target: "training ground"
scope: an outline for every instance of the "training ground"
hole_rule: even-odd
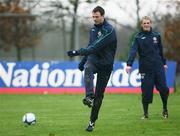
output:
[[[89,135],[98,136],[180,136],[180,93],[180,88],[178,88],[176,92],[170,95],[169,100],[168,106],[169,112],[169,119],[163,119],[161,114],[162,110],[162,106],[159,94],[156,94],[154,96],[153,104],[150,105],[149,110],[149,114],[150,118],[147,120],[141,120],[142,113],[141,100],[141,94],[105,94],[104,100],[101,108],[99,118],[97,122],[94,130],[91,135],[90,133],[85,131],[89,121],[90,109],[82,104],[82,100],[85,95],[79,94],[74,95],[62,94],[33,94],[35,95],[27,94],[28,95],[21,94],[19,95],[15,94],[11,95],[5,94],[0,94],[0,136],[91,136]],[[22,116],[27,112],[31,112],[35,113],[37,118],[37,122],[35,125],[26,127],[22,122]]]

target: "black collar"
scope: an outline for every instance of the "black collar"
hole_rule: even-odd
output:
[[[141,27],[141,32],[145,34],[149,34],[152,33],[152,28],[150,28],[150,31],[144,31]]]
[[[103,25],[107,23],[108,22],[104,19],[103,23],[98,24],[94,24],[94,26],[99,28],[103,26]]]

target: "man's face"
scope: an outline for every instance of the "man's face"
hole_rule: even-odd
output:
[[[92,17],[95,24],[99,24],[103,23],[104,19],[104,16],[101,15],[100,12],[92,12]]]
[[[151,26],[152,24],[150,20],[143,19],[142,24],[141,22],[141,26],[143,30],[144,31],[150,31],[151,30]]]

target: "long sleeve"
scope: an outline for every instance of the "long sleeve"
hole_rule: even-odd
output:
[[[83,56],[83,57],[80,62],[80,63],[84,65],[85,64],[87,60],[87,56]],[[91,31],[89,33],[89,42],[87,47],[90,46],[91,42],[92,42]]]
[[[138,47],[138,46],[137,42],[136,37],[133,42],[132,43],[132,44],[128,57],[127,65],[130,66],[132,66],[133,63],[137,53]]]
[[[115,31],[112,27],[110,28],[106,28],[105,31],[106,31],[105,34],[98,39],[93,42],[86,48],[81,48],[79,52],[81,56],[82,55],[87,55],[95,53],[99,51],[107,46],[111,43],[116,40],[116,36]]]
[[[163,51],[163,46],[161,40],[161,36],[159,34],[159,53],[161,57],[163,64],[166,65],[166,59],[164,58]]]
[[[80,64],[84,64],[83,65],[85,64],[87,60],[87,56],[85,56],[81,59]]]

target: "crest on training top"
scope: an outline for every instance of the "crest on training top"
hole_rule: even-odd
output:
[[[158,37],[153,37],[153,43],[158,43],[157,38]]]
[[[102,35],[101,31],[99,31],[97,36],[98,38],[102,36]]]

